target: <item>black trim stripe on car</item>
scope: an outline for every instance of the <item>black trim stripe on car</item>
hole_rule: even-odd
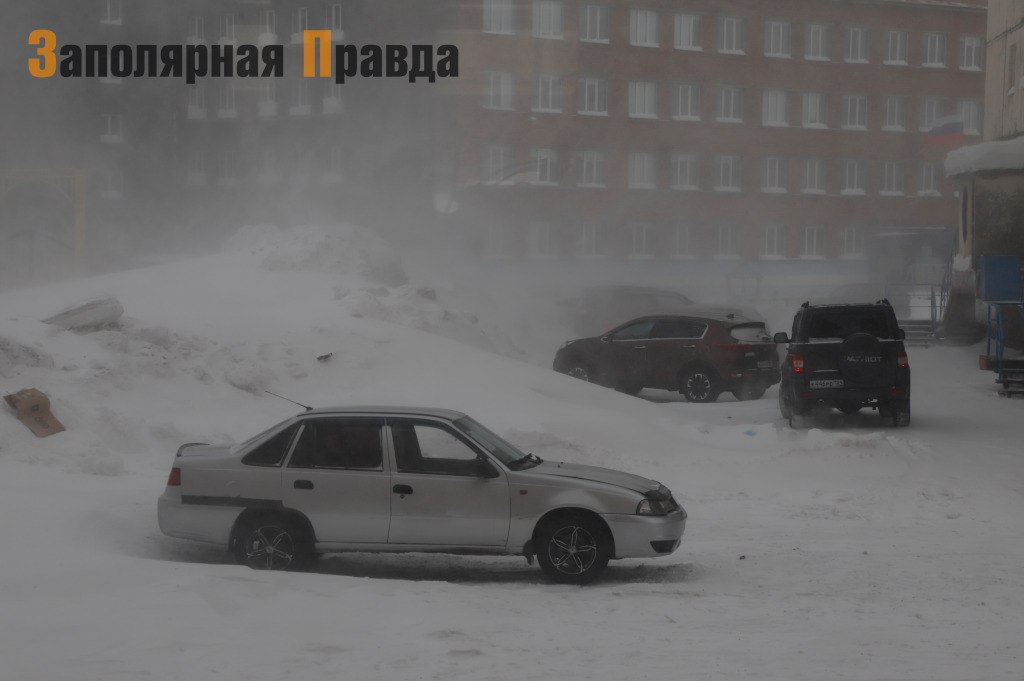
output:
[[[191,495],[183,495],[180,502],[184,505],[219,506],[234,507],[257,508],[282,508],[284,503],[280,500],[247,498],[239,497],[207,496]]]

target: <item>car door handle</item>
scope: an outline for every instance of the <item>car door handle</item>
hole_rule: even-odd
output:
[[[685,346],[680,346],[684,349],[692,349],[696,348],[696,345],[683,345]]]
[[[634,349],[646,349],[646,346],[633,346]]]
[[[398,484],[393,486],[393,493],[398,494],[404,495],[413,493],[413,489],[411,486],[407,485]]]
[[[308,480],[304,480],[300,479],[293,482],[293,487],[297,489],[302,489],[309,490],[314,489],[314,485],[312,481]]]

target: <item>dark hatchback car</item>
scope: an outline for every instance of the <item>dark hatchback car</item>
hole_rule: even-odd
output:
[[[695,402],[714,402],[723,391],[730,391],[740,400],[761,398],[767,388],[780,380],[778,353],[764,322],[733,312],[650,315],[631,320],[598,337],[568,341],[556,354],[553,367],[556,371],[635,395],[645,387],[680,391],[687,400]]]

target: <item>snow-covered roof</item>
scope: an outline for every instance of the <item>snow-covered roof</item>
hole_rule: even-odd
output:
[[[962,147],[950,152],[945,159],[945,169],[948,176],[953,176],[988,171],[1024,171],[1024,135],[1010,140],[993,141]]]

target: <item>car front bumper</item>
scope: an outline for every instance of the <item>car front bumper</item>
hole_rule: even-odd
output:
[[[687,514],[681,507],[665,516],[655,516],[628,514],[601,514],[611,530],[615,545],[615,558],[667,556],[678,547],[685,529]]]

